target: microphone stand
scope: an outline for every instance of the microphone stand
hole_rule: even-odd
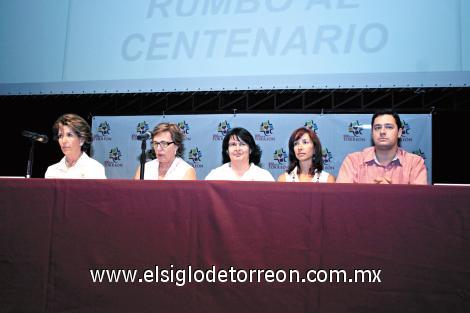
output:
[[[31,141],[31,146],[29,154],[29,157],[27,165],[26,178],[31,178],[32,176],[33,163],[34,159],[34,154],[35,140],[32,140],[31,138],[30,143]]]
[[[142,180],[144,179],[144,175],[146,158],[146,138],[143,138],[141,144],[141,150],[142,150],[140,158],[140,180]]]

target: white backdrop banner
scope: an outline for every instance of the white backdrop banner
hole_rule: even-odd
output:
[[[92,125],[93,136],[92,153],[93,157],[105,166],[107,178],[128,179],[133,177],[139,164],[141,149],[141,141],[137,139],[138,135],[153,129],[160,122],[176,123],[186,136],[184,159],[196,169],[198,179],[204,179],[210,170],[221,165],[222,157],[221,148],[223,139],[228,130],[235,127],[243,127],[250,131],[262,151],[261,166],[269,171],[276,178],[288,168],[288,141],[291,134],[296,128],[304,126],[311,128],[317,133],[322,144],[324,165],[325,170],[336,176],[343,160],[348,153],[358,151],[371,145],[371,136],[370,121],[373,114],[221,114],[207,114],[203,115],[134,116],[97,116],[93,118]],[[431,182],[432,172],[432,116],[428,114],[400,114],[404,127],[401,145],[405,150],[419,155],[424,158],[428,171],[428,182]],[[151,148],[150,141],[147,141],[147,151]]]

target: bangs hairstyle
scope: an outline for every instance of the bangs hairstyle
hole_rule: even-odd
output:
[[[88,148],[92,141],[92,136],[90,127],[86,120],[80,116],[72,113],[68,113],[61,116],[56,120],[53,126],[53,134],[54,140],[58,140],[59,130],[61,126],[66,126],[70,127],[75,134],[81,139],[83,140],[83,144],[81,148],[82,151]]]
[[[309,174],[314,176],[315,172],[321,173],[323,169],[323,162],[322,147],[319,139],[315,132],[310,129],[305,127],[302,127],[297,129],[291,134],[288,145],[289,147],[289,166],[287,172],[288,173],[292,172],[296,166],[297,168],[297,174],[300,174],[300,170],[299,161],[295,155],[294,146],[295,141],[299,140],[303,135],[307,133],[313,143],[314,151],[312,158],[312,165],[309,170]]]
[[[240,127],[236,127],[228,131],[228,132],[224,138],[222,146],[222,163],[224,164],[230,162],[230,158],[228,152],[228,144],[231,137],[235,137],[236,139],[244,142],[248,145],[250,150],[249,159],[249,163],[254,163],[255,165],[259,165],[261,158],[262,153],[260,147],[256,144],[254,139],[250,132],[245,129]]]
[[[184,134],[182,133],[180,129],[176,124],[172,123],[168,123],[164,122],[166,123],[160,123],[155,126],[152,132],[152,141],[155,136],[164,132],[169,132],[171,135],[172,140],[174,143],[178,148],[176,152],[176,156],[179,157],[183,157],[184,153],[184,146],[183,142],[185,138]]]

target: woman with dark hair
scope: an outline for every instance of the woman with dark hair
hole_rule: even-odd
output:
[[[336,178],[323,170],[323,160],[321,144],[317,135],[309,128],[302,127],[295,130],[290,137],[289,142],[289,167],[287,171],[279,176],[278,181],[283,182],[317,182],[334,183]]]
[[[206,176],[205,180],[229,180],[252,181],[274,181],[274,179],[268,171],[263,169],[258,166],[261,158],[261,151],[259,147],[255,142],[253,137],[246,129],[239,127],[230,130],[224,138],[222,146],[222,153],[223,165],[213,170]]]
[[[57,140],[64,155],[61,161],[48,167],[44,178],[74,178],[97,179],[106,179],[104,167],[98,162],[88,156],[84,150],[90,145],[92,138],[90,127],[88,123],[81,117],[75,114],[64,114],[57,119],[53,126],[54,139]]]
[[[152,132],[152,144],[156,157],[156,159],[145,163],[144,180],[196,180],[196,173],[193,167],[186,162],[182,158],[184,151],[184,146],[183,141],[185,137],[177,125],[172,123],[161,123],[156,125]],[[138,166],[134,179],[140,179],[140,166]]]

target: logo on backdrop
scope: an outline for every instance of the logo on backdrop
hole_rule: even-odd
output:
[[[351,134],[347,134],[343,135],[343,141],[361,142],[365,142],[367,140],[364,138],[363,129],[363,124],[359,123],[360,122],[356,120],[356,121],[350,123],[348,127],[348,132]]]
[[[96,141],[111,141],[111,137],[109,136],[110,134],[111,128],[107,121],[103,121],[105,122],[101,122],[97,128],[97,132],[101,134],[96,134],[93,136],[93,140]]]
[[[221,141],[223,140],[225,136],[231,128],[231,127],[228,121],[226,120],[224,121],[219,123],[217,129],[217,134],[213,134],[213,141]]]
[[[189,141],[191,140],[191,137],[189,135],[189,131],[190,129],[189,124],[188,124],[184,121],[180,122],[178,122],[177,125],[181,132],[185,135],[185,139]]]
[[[271,136],[273,133],[274,129],[273,124],[272,125],[268,119],[267,121],[265,121],[260,124],[260,128],[259,132],[263,134],[264,135],[256,134],[255,136],[255,140],[258,141],[275,141],[275,137]]]
[[[196,168],[203,168],[202,159],[201,161],[202,155],[201,149],[200,151],[198,147],[197,147],[190,149],[188,154],[188,158],[191,162],[193,167]]]
[[[334,159],[332,152],[328,150],[329,149],[325,147],[322,151],[323,165],[325,170],[330,172],[335,170],[335,168],[333,164],[333,157]]]
[[[269,162],[268,166],[269,168],[270,169],[277,169],[286,170],[287,168],[287,156],[288,158],[286,151],[284,151],[284,148],[280,148],[275,150],[273,156],[273,161],[275,162]]]
[[[316,133],[318,129],[318,128],[317,124],[312,121],[314,120],[309,120],[305,122],[304,127],[311,129],[312,131]]]
[[[121,160],[122,154],[119,148],[117,147],[115,147],[111,149],[108,155],[108,160],[105,161],[104,164],[105,167],[123,167],[123,164]]]
[[[404,142],[412,142],[413,140],[411,136],[411,128],[409,124],[404,120],[402,120],[402,132],[401,141]]]
[[[137,137],[139,135],[143,134],[149,130],[149,127],[147,122],[145,121],[141,122],[139,122],[136,127],[136,134],[132,134],[132,140],[138,140]]]
[[[426,156],[424,152],[424,151],[421,150],[421,148],[417,148],[419,149],[417,150],[412,151],[412,153],[421,157],[425,160],[426,160]]]

